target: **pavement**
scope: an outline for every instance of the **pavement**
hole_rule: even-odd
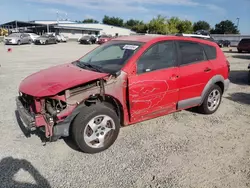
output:
[[[96,46],[80,45],[74,41],[63,44],[40,46],[33,45],[11,46],[0,45],[0,118],[0,188],[18,187],[69,188],[81,188],[85,187],[94,188],[129,188],[137,187],[160,188],[245,188],[250,187],[250,124],[250,87],[247,83],[247,67],[250,62],[250,54],[238,54],[234,47],[232,53],[225,49],[225,53],[231,65],[231,72],[230,77],[231,83],[228,91],[224,96],[221,106],[215,114],[207,116],[188,111],[183,111],[122,128],[116,142],[106,151],[93,155],[82,153],[76,150],[69,140],[62,140],[44,145],[37,136],[26,138],[16,122],[15,115],[15,97],[18,93],[18,87],[22,79],[35,72],[48,67],[73,61],[80,57]],[[9,48],[13,48],[11,52],[7,52]]]

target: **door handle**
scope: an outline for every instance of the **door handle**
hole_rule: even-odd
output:
[[[204,72],[208,72],[211,71],[211,68],[208,67],[204,69]]]
[[[170,80],[175,80],[179,78],[179,76],[177,75],[172,75],[170,78]]]

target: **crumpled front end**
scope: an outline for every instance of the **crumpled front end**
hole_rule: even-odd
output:
[[[43,135],[47,138],[66,136],[69,134],[63,134],[62,132],[58,135],[56,131],[55,126],[61,122],[75,109],[76,105],[67,105],[64,93],[60,95],[58,95],[51,97],[47,97],[40,99],[20,92],[20,95],[16,99],[17,115],[20,117],[16,117],[22,121],[18,124],[23,123],[20,126],[24,127],[28,132],[43,132]]]

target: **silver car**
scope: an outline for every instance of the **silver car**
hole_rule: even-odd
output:
[[[32,40],[30,36],[28,35],[30,34],[24,33],[13,33],[8,36],[4,38],[5,45],[6,44],[15,44],[19,45],[24,44],[31,44],[32,42]]]

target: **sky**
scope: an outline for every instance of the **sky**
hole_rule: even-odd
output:
[[[73,21],[78,20],[83,20],[87,18],[93,18],[99,21],[101,21],[104,15],[119,17],[123,18],[124,20],[133,19],[138,19],[146,22],[160,14],[166,17],[170,17],[175,16],[195,22],[201,20],[206,20],[213,28],[215,24],[228,19],[232,21],[237,25],[237,18],[239,18],[239,29],[242,34],[250,34],[250,0],[0,0],[0,24],[3,23],[14,20],[26,21],[35,20],[56,20],[58,11],[59,18],[64,19],[66,18]]]

